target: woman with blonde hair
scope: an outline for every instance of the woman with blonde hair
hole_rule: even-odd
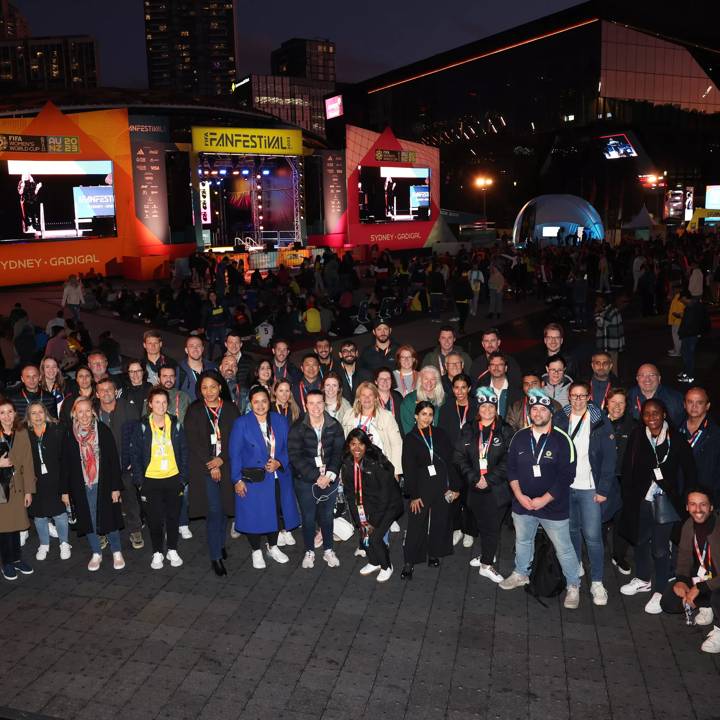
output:
[[[434,407],[433,426],[437,427],[439,421],[440,411],[445,401],[445,395],[439,370],[434,366],[425,366],[419,371],[417,389],[405,396],[400,410],[402,429],[406,434],[412,431],[415,426],[415,405],[422,401],[429,401]]]
[[[39,366],[40,376],[40,386],[42,390],[52,394],[56,401],[56,416],[59,416],[60,407],[66,394],[64,378],[56,359],[51,357],[44,357],[40,362]]]
[[[343,419],[342,424],[346,437],[354,428],[360,428],[370,437],[373,443],[388,459],[393,465],[396,478],[402,473],[402,438],[398,426],[392,413],[382,407],[378,389],[372,382],[364,381],[357,388],[355,402],[351,410]]]
[[[349,402],[342,396],[342,381],[339,374],[332,370],[327,372],[322,381],[321,385],[324,395],[326,412],[332,417],[342,424],[345,417],[348,413],[352,412],[352,408]]]
[[[396,352],[395,357],[395,364],[397,369],[393,371],[395,381],[395,385],[399,393],[404,397],[415,390],[417,386],[418,376],[417,368],[418,362],[418,356],[413,346],[406,344],[399,347]]]
[[[27,406],[25,417],[25,425],[29,435],[36,480],[36,492],[28,513],[33,519],[40,543],[36,555],[38,561],[45,561],[50,549],[50,522],[52,518],[60,544],[60,558],[65,561],[71,557],[71,546],[68,541],[68,519],[65,504],[62,500],[61,477],[61,452],[63,436],[63,430],[49,413],[42,402],[34,401]]]
[[[274,394],[274,400],[272,403],[272,410],[285,417],[289,427],[302,416],[302,412],[294,398],[290,381],[286,379],[279,379],[275,387]]]

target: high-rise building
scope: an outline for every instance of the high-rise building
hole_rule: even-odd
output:
[[[59,37],[38,37],[0,41],[0,89],[9,90],[87,89],[96,87],[98,83],[96,51],[94,39],[88,36],[61,36]]]
[[[335,43],[325,39],[311,39],[293,38],[282,43],[280,47],[271,53],[271,71],[272,75],[288,76],[313,81],[336,83]]]
[[[149,88],[154,89],[169,89],[188,94],[207,96],[230,94],[236,75],[235,20],[237,5],[233,0],[145,0],[144,5]]]
[[[12,40],[26,38],[29,34],[29,30],[26,19],[14,5],[7,0],[0,0],[0,40]]]

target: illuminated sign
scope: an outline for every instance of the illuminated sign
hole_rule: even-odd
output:
[[[114,195],[112,186],[77,186],[73,188],[73,193],[75,212],[76,218],[109,217],[115,217]]]
[[[398,150],[376,149],[375,152],[375,160],[379,162],[392,162],[415,163],[417,155],[415,151]]]
[[[685,200],[684,221],[688,222],[692,219],[694,208],[694,187],[688,186],[685,189]]]
[[[342,116],[344,114],[343,101],[342,95],[337,95],[326,99],[325,100],[325,109],[326,119],[331,119]]]
[[[720,185],[708,185],[706,189],[705,209],[720,209]]]
[[[80,153],[79,136],[44,136],[13,134],[0,134],[0,152],[35,153]]]
[[[210,188],[212,184],[208,181],[201,181],[199,184],[200,204],[201,222],[204,226],[212,223],[211,192]]]
[[[245,128],[206,127],[192,127],[192,143],[194,151],[199,152],[248,154],[257,155],[303,155],[302,130],[280,130]]]

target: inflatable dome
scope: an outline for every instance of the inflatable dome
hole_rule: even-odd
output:
[[[520,211],[513,226],[513,241],[516,246],[523,246],[530,242],[535,242],[542,246],[549,245],[570,245],[585,242],[596,242],[604,240],[604,226],[598,213],[590,203],[577,196],[565,194],[540,195],[527,202]]]

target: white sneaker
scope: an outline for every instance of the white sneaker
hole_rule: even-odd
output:
[[[565,599],[563,604],[566,609],[578,609],[580,600],[579,586],[575,585],[568,585],[566,590],[566,594]]]
[[[20,531],[20,544],[23,548],[29,536],[29,532],[27,531]]]
[[[314,547],[316,548],[320,548],[323,544],[323,540],[322,533],[319,529],[315,534],[314,543]]]
[[[499,583],[499,587],[504,590],[510,590],[529,584],[529,577],[521,574],[515,571],[513,571],[510,575]]]
[[[93,553],[87,567],[90,572],[94,572],[100,569],[101,564],[102,560],[102,555],[95,553]]]
[[[36,560],[41,561],[45,560],[49,551],[49,545],[39,545],[36,555]]]
[[[285,530],[278,534],[283,537],[285,546],[293,546],[297,544],[293,536],[291,531]],[[278,545],[280,544],[278,541]]]
[[[230,533],[230,537],[233,539],[238,539],[243,534],[236,530],[234,522],[232,522],[231,525]]]
[[[382,569],[381,566],[368,563],[359,570],[360,574],[364,576],[369,575]]]
[[[499,583],[503,581],[502,575],[491,565],[480,564],[479,575],[485,577],[489,579],[495,583]]]
[[[699,626],[705,626],[710,625],[713,621],[714,614],[712,608],[708,607],[698,608],[698,612],[695,618],[695,624]]]
[[[642,580],[636,577],[635,577],[630,580],[630,582],[620,587],[620,591],[622,594],[631,596],[643,592],[650,592],[652,588],[651,582]]]
[[[289,561],[289,557],[279,549],[277,545],[267,548],[267,553],[272,559],[281,564],[285,564]]]
[[[654,592],[644,608],[646,613],[656,615],[662,613],[662,608],[660,602],[662,598],[662,593]]]
[[[469,561],[469,565],[472,567],[478,567],[478,569],[481,565],[481,560],[480,556],[476,556]]]
[[[164,560],[162,553],[157,552],[153,554],[151,564],[151,569],[158,570],[163,568]]]
[[[354,552],[354,556],[357,557],[366,558],[367,554],[365,550],[361,548],[357,548]]]
[[[578,578],[582,578],[585,574],[585,570],[583,564],[581,563],[579,564],[578,573]]]
[[[113,552],[113,566],[115,570],[121,570],[125,568],[125,563],[124,558],[121,552]]]
[[[464,533],[463,538],[463,547],[466,548],[470,548],[473,546],[474,542],[474,537],[470,535]]]
[[[67,560],[71,558],[71,546],[68,542],[64,542],[60,544],[60,556],[61,560]]]
[[[190,540],[194,536],[187,525],[183,525],[178,527],[180,536],[185,540]]]
[[[280,531],[278,532],[277,545],[279,547],[283,547],[286,545],[284,535],[284,531]]]
[[[378,574],[377,578],[377,582],[382,583],[386,582],[392,576],[393,572],[393,568],[394,567],[390,566],[386,569],[382,569]]]
[[[400,525],[395,521],[391,524],[390,531],[396,533],[397,533],[401,531]]]
[[[328,567],[340,567],[340,562],[335,553],[332,549],[324,550],[323,559],[327,563]]]
[[[701,646],[701,651],[708,653],[720,653],[720,629],[718,626],[714,626]]]
[[[310,569],[314,567],[315,560],[315,556],[314,552],[306,551],[302,563],[302,568],[306,569]]]
[[[183,561],[176,550],[172,549],[169,549],[166,554],[166,558],[170,563],[172,567],[179,567],[183,565]]]
[[[591,593],[593,599],[593,603],[597,606],[603,606],[607,605],[608,599],[608,593],[601,581],[595,581],[591,583],[590,593]]]
[[[266,569],[266,564],[261,550],[253,550],[252,553],[252,562],[253,568],[258,569]]]
[[[58,536],[57,529],[54,523],[49,523],[48,526],[49,536],[52,538],[56,538],[57,540]]]
[[[455,530],[452,537],[452,542],[453,546],[457,545],[463,540],[464,534],[461,530]]]

